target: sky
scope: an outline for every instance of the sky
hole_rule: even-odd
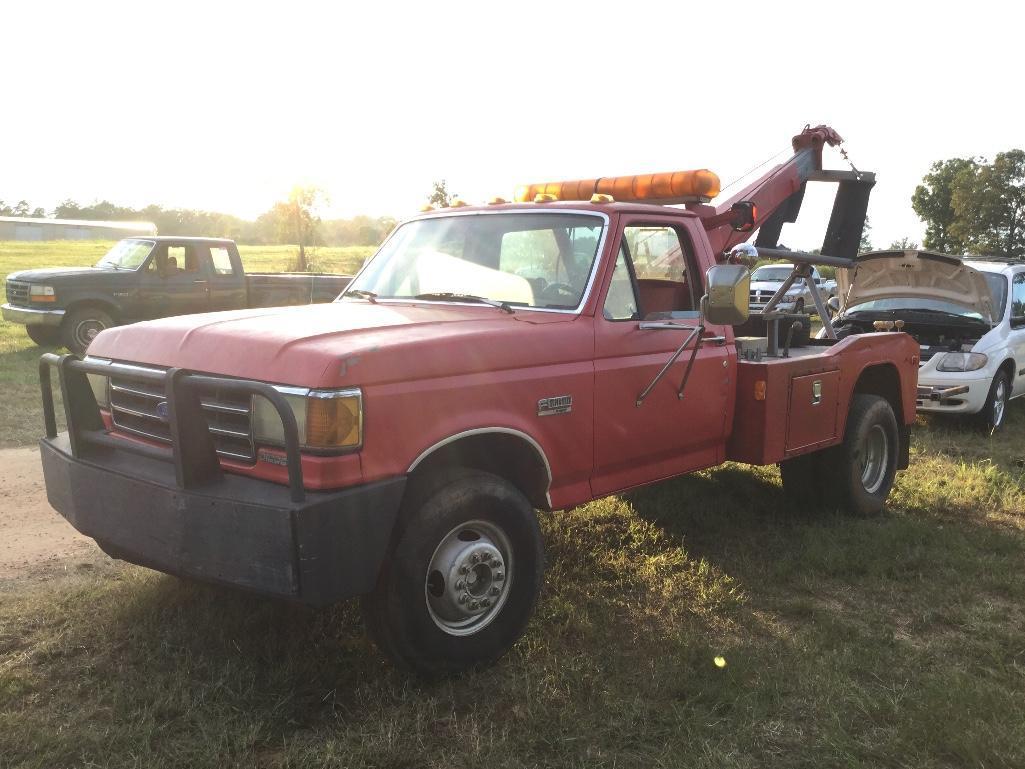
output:
[[[910,207],[911,194],[933,161],[956,156],[986,156],[1025,145],[1022,36],[1025,7],[1007,2],[944,3],[634,2],[446,3],[350,2],[54,2],[4,4],[0,69],[6,77],[0,109],[0,201],[26,200],[49,209],[62,199],[199,208],[255,217],[296,184],[317,184],[328,196],[321,216],[413,215],[438,179],[471,203],[511,193],[519,183],[708,167],[720,175],[724,185],[781,151],[788,158],[789,139],[807,123],[833,125],[857,168],[878,173],[869,213],[875,246],[906,236],[920,241],[925,229]],[[799,222],[785,229],[782,240],[793,249],[819,246],[828,218],[830,188],[813,184]],[[827,151],[826,167],[847,168],[837,151]]]

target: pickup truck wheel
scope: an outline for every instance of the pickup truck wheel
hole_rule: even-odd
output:
[[[1001,428],[1005,419],[1008,396],[1010,389],[1009,378],[1006,371],[1000,370],[994,378],[986,401],[978,416],[979,427],[988,432],[995,432]]]
[[[111,316],[99,308],[91,307],[84,307],[68,311],[61,325],[61,339],[65,346],[72,352],[79,355],[84,355],[92,339],[103,330],[115,325]]]
[[[52,346],[57,344],[60,339],[60,329],[52,326],[36,325],[27,325],[26,330],[29,337],[36,345],[43,346]]]
[[[535,513],[526,497],[506,480],[488,473],[467,470],[423,495],[414,495],[401,517],[396,539],[373,593],[363,598],[363,611],[370,632],[380,649],[401,665],[429,677],[459,672],[470,667],[491,663],[507,651],[521,635],[533,611],[542,581],[544,560],[542,539]]]
[[[875,395],[857,394],[853,398],[848,416],[845,438],[840,445],[822,452],[822,472],[820,476],[820,491],[827,506],[865,517],[882,512],[895,478],[899,451],[899,437],[896,419],[892,408],[887,400]]]

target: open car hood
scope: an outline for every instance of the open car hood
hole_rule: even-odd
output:
[[[984,275],[964,263],[960,257],[924,251],[903,251],[877,251],[859,255],[854,268],[836,270],[838,293],[842,301],[841,312],[867,301],[911,297],[946,301],[981,314],[983,321],[992,325],[994,312],[992,296]]]

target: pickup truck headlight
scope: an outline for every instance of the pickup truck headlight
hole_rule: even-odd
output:
[[[983,368],[986,364],[988,359],[986,355],[980,353],[948,352],[943,355],[937,366],[937,371],[952,372],[961,372],[974,371]]]
[[[87,373],[86,376],[96,401],[99,406],[103,408],[109,408],[109,377],[99,374],[91,373]],[[111,360],[87,356],[85,362],[104,364],[110,364]]]
[[[30,284],[29,291],[30,301],[35,302],[55,302],[56,298],[53,286],[37,284]]]
[[[357,448],[362,444],[362,392],[356,388],[341,390],[309,390],[302,388],[278,387],[295,414],[298,428],[300,445],[304,448],[323,450]],[[252,409],[252,424],[254,440],[259,443],[279,445],[285,444],[283,426],[276,410],[265,398],[254,395]]]

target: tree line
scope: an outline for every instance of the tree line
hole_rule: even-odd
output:
[[[246,244],[298,244],[302,247],[321,245],[329,246],[378,245],[395,226],[396,220],[391,217],[357,216],[345,219],[322,219],[315,213],[324,199],[319,189],[309,187],[295,187],[286,199],[278,202],[253,221],[224,213],[182,208],[167,208],[154,204],[139,208],[120,206],[105,200],[86,205],[67,198],[49,211],[23,200],[10,205],[0,199],[0,216],[39,217],[111,221],[146,221],[154,224],[161,235],[189,235],[230,238]]]

